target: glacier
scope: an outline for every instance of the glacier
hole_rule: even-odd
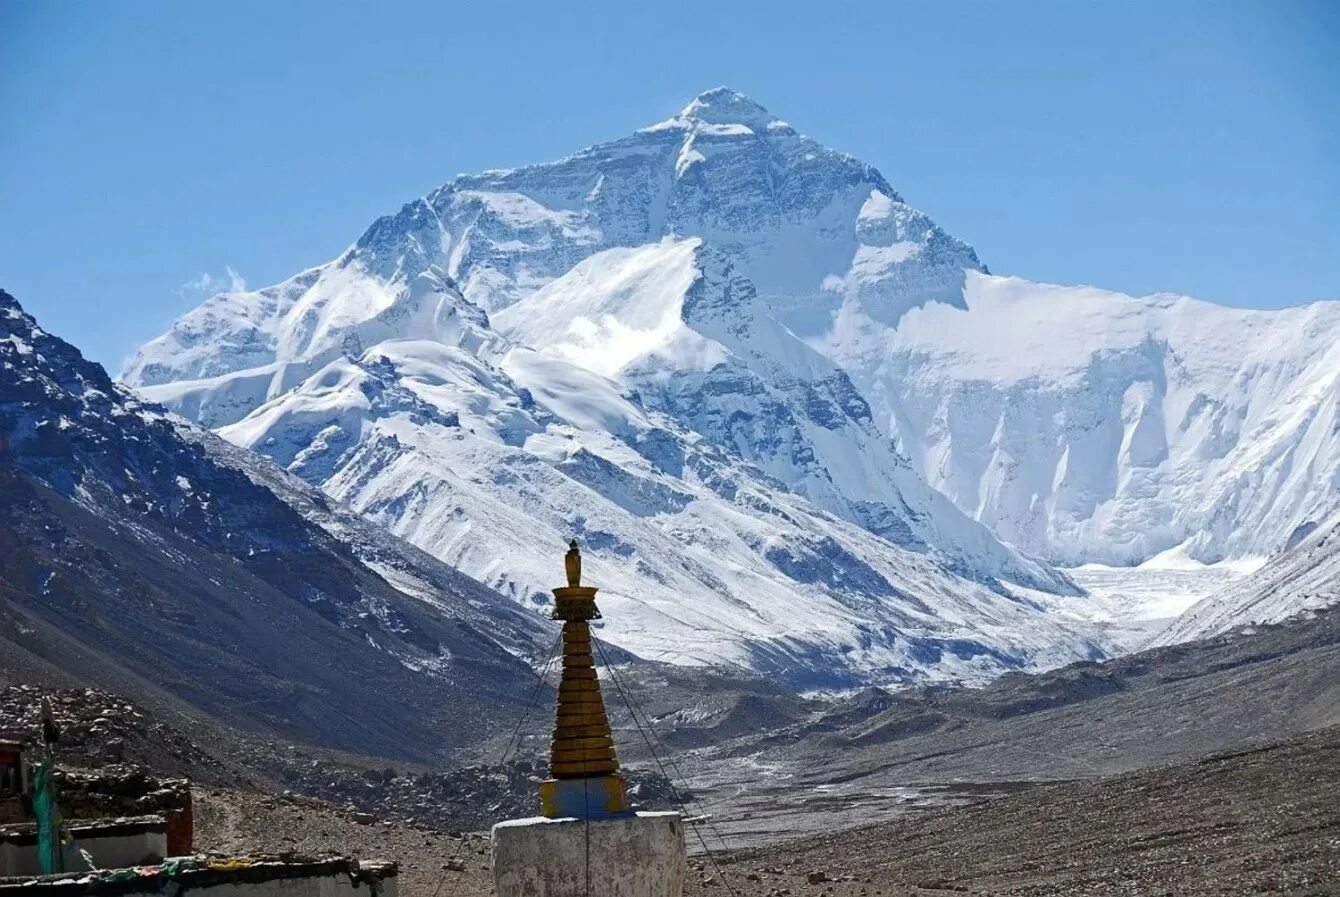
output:
[[[1216,591],[1194,604],[1147,643],[1151,647],[1219,636],[1247,627],[1279,623],[1294,617],[1324,610],[1340,603],[1340,513],[1299,534],[1295,543],[1250,576]]]
[[[422,547],[523,603],[537,603],[546,584],[540,562],[574,534],[585,539],[611,597],[610,636],[626,648],[661,660],[742,663],[811,687],[896,678],[969,678],[1124,649],[1137,636],[1095,605],[1058,565],[1137,564],[1174,548],[1201,562],[1266,557],[1340,505],[1339,302],[1268,312],[1233,310],[1176,296],[1133,298],[1092,288],[1054,286],[992,275],[971,248],[904,201],[875,168],[809,138],[744,95],[719,87],[662,122],[547,164],[461,176],[372,224],[341,256],[266,289],[215,295],[138,351],[122,377],[146,396],[273,459]]]

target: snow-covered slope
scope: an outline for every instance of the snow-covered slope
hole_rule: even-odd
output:
[[[301,273],[279,285],[258,291],[219,294],[182,318],[169,331],[140,349],[121,379],[193,421],[212,428],[237,421],[266,400],[290,390],[336,357],[356,357],[365,348],[387,339],[409,336],[482,351],[493,336],[485,315],[473,304],[455,302],[456,292],[438,268],[428,267],[383,278],[368,271],[365,258],[352,250],[333,263]]]
[[[495,325],[519,343],[611,376],[638,395],[641,401],[754,464],[812,502],[899,545],[921,550],[931,546],[950,555],[963,572],[978,576],[996,576],[1057,591],[1069,591],[1065,580],[1000,544],[986,528],[965,519],[943,495],[927,487],[874,424],[869,408],[846,374],[775,321],[753,287],[726,254],[705,247],[699,237],[598,252],[540,290],[493,315]]]
[[[863,311],[859,300],[849,300],[816,342],[850,374],[883,426],[926,479],[1009,542],[1062,563],[1133,564],[1180,545],[1187,556],[1206,563],[1275,554],[1299,532],[1340,507],[1340,301],[1274,311],[1231,309],[1179,296],[1131,297],[1087,287],[1061,287],[975,273],[968,275],[962,307],[940,302],[911,311],[893,329]]]
[[[643,657],[680,663],[737,664],[776,675],[795,687],[836,687],[867,681],[959,678],[980,680],[1017,666],[1045,666],[1110,650],[1111,644],[1089,635],[1081,620],[1083,598],[1014,595],[959,578],[939,553],[898,547],[866,530],[820,511],[739,458],[631,399],[617,383],[565,360],[518,346],[492,360],[431,340],[399,340],[373,346],[356,359],[336,359],[299,386],[220,431],[227,439],[266,454],[421,547],[538,611],[548,605],[553,556],[574,536],[583,541],[591,581],[601,585],[605,637]],[[1044,611],[1047,601],[1068,608],[1064,615]]]
[[[1306,612],[1325,608],[1340,603],[1340,512],[1321,524],[1301,534],[1297,544],[1250,576],[1198,602],[1152,640],[1150,646],[1173,644],[1222,634],[1244,626],[1277,623]]]

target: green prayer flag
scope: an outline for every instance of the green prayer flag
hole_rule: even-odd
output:
[[[35,765],[33,772],[34,795],[33,802],[37,825],[39,866],[44,875],[64,872],[64,854],[61,833],[63,822],[55,797],[54,785],[51,780],[51,759],[44,758]]]

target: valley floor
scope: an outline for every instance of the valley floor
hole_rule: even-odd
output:
[[[1201,895],[1245,894],[1340,895],[1340,744],[1340,727],[1333,727],[1279,744],[1095,780],[1032,787],[967,806],[918,811],[889,823],[783,841],[761,848],[719,855],[719,869],[701,855],[692,857],[687,894],[756,897],[814,894],[832,897],[905,897],[954,892],[1031,897],[1138,894]],[[487,835],[446,833],[376,821],[314,801],[247,792],[197,790],[197,834],[202,847],[222,851],[246,850],[265,843],[276,849],[316,852],[335,847],[366,857],[395,857],[401,864],[401,897],[482,897],[491,893]]]
[[[1037,787],[967,807],[919,813],[894,822],[775,845],[725,858],[721,865],[737,894],[825,893],[836,897],[964,892],[1025,897],[1137,894],[1208,895],[1243,894],[1340,895],[1340,734],[1340,728],[1333,727],[1280,744],[1096,780]],[[689,894],[723,893],[712,871],[694,877]]]
[[[904,897],[959,892],[1016,897],[1249,894],[1340,895],[1340,611],[1036,675],[1011,674],[982,689],[925,688],[867,693],[827,705],[769,692],[734,693],[727,681],[661,669],[627,672],[661,724],[678,719],[665,708],[690,706],[694,688],[727,707],[665,729],[671,770],[694,791],[688,811],[712,814],[703,836],[718,854],[724,877],[690,835],[690,897]],[[98,766],[112,756],[195,781],[197,849],[223,853],[338,853],[400,862],[402,897],[483,897],[491,893],[487,824],[533,811],[539,768],[530,763],[397,772],[384,760],[339,755],[190,716],[156,699],[144,703],[88,687],[73,687],[29,654],[0,644],[0,730],[32,739],[40,726],[40,696],[49,695],[56,709],[61,765]],[[613,713],[626,770],[650,806],[665,804],[627,722]],[[725,830],[729,850],[718,850],[717,826]]]

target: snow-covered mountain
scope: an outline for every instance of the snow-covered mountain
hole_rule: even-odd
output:
[[[1340,602],[1340,516],[1339,512],[1318,526],[1300,532],[1298,542],[1252,575],[1199,601],[1152,640],[1148,646],[1168,645],[1223,634],[1246,626],[1278,623],[1301,614],[1330,607]]]
[[[550,164],[461,176],[372,225],[342,256],[269,289],[215,296],[140,350],[124,377],[148,396],[275,459],[468,573],[527,602],[548,584],[534,565],[573,533],[585,536],[612,600],[611,632],[624,646],[657,658],[740,661],[816,683],[823,678],[960,675],[1094,650],[1075,628],[1084,612],[1067,577],[1009,544],[1064,561],[1136,561],[1182,542],[1199,559],[1270,553],[1332,506],[1337,490],[1335,304],[1276,313],[1231,311],[1188,300],[1142,300],[990,276],[971,249],[905,203],[875,169],[804,136],[748,98],[723,88],[704,93],[671,119]]]
[[[738,94],[723,89],[703,94],[673,119],[550,165],[460,177],[373,226],[337,260],[259,293],[223,295],[209,301],[141,350],[125,373],[128,381],[188,416],[213,428],[235,422],[266,400],[280,395],[336,357],[357,357],[366,348],[391,338],[429,339],[489,353],[485,317],[550,284],[548,295],[581,294],[634,315],[629,327],[607,314],[588,338],[597,347],[578,362],[598,373],[616,377],[635,362],[678,373],[659,395],[665,410],[755,463],[823,508],[902,543],[944,548],[964,571],[982,578],[998,577],[1053,590],[1071,590],[1065,579],[1000,544],[985,528],[971,523],[906,469],[846,374],[774,322],[776,305],[805,306],[810,292],[845,258],[853,279],[901,304],[961,293],[965,266],[978,266],[972,251],[900,201],[878,172],[848,156],[824,148]],[[687,305],[693,314],[674,347],[653,344],[664,329],[637,316],[677,315]],[[431,301],[445,283],[459,284],[467,303]]]

